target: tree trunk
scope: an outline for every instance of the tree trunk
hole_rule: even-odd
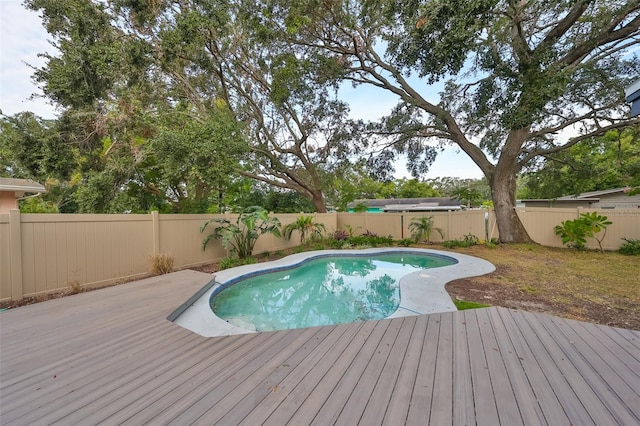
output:
[[[524,226],[520,220],[515,210],[516,194],[516,173],[508,167],[506,168],[497,167],[494,173],[490,183],[492,191],[492,196],[496,217],[496,221],[499,233],[499,240],[503,243],[523,243],[532,242]]]
[[[317,213],[325,213],[327,212],[323,193],[319,190],[318,190],[311,192],[312,198],[311,196],[311,200],[315,208]]]

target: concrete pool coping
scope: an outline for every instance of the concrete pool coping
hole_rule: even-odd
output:
[[[293,268],[309,259],[331,256],[361,256],[390,253],[406,253],[427,254],[451,258],[458,262],[452,265],[412,272],[402,277],[399,282],[400,288],[400,307],[389,318],[393,318],[434,313],[456,311],[453,301],[445,289],[445,284],[453,280],[487,274],[495,270],[495,266],[486,260],[458,253],[439,250],[408,248],[372,248],[359,250],[331,250],[311,251],[294,254],[274,261],[241,266],[217,272],[209,283],[172,313],[168,318],[176,324],[191,331],[206,337],[240,334],[255,333],[257,331],[236,326],[216,316],[209,304],[212,293],[219,291],[230,283],[255,275],[281,269]]]

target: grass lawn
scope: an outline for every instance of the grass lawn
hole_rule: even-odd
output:
[[[451,250],[485,259],[496,265],[496,271],[484,276],[455,281],[447,285],[447,289],[454,299],[547,313],[570,318],[627,328],[640,329],[640,256],[625,256],[615,252],[578,251],[571,249],[545,247],[533,244],[520,245],[502,245],[492,248],[481,246]]]

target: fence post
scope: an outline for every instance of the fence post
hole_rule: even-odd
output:
[[[19,209],[13,209],[9,211],[9,236],[10,258],[10,271],[11,293],[11,300],[19,300],[23,299],[23,276],[22,253],[21,226],[21,215]]]
[[[156,255],[160,254],[160,234],[159,219],[159,215],[158,211],[151,211],[152,225],[152,230],[153,238],[152,236],[153,246],[153,250],[152,255]]]

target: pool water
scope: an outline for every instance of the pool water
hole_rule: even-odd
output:
[[[399,279],[409,273],[419,270],[450,265],[456,263],[454,259],[430,255],[409,253],[391,253],[364,257],[358,256],[322,257],[307,261],[291,269],[268,272],[239,281],[213,296],[209,304],[216,315],[234,325],[251,330],[266,331],[328,325],[386,318],[398,309],[400,302]]]

